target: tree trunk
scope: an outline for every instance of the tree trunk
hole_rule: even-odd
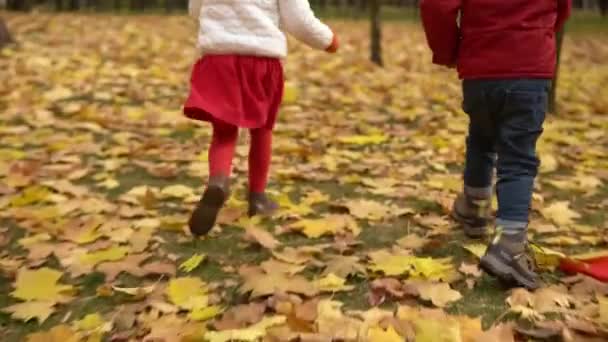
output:
[[[557,33],[556,41],[557,45],[557,64],[555,74],[555,76],[553,80],[552,87],[549,100],[549,113],[556,114],[558,110],[557,105],[557,92],[559,71],[564,34],[564,28]]]
[[[378,65],[383,66],[382,54],[381,39],[382,41],[381,24],[380,11],[381,7],[380,0],[371,0],[370,2],[371,40],[371,60]]]
[[[602,17],[604,17],[608,16],[608,0],[599,0],[600,14],[601,12]]]
[[[0,49],[2,48],[13,41],[11,36],[5,23],[3,19],[1,17],[0,19]]]

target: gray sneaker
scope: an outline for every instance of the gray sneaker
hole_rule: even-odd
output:
[[[487,235],[491,221],[491,198],[474,198],[461,193],[454,202],[452,213],[452,217],[462,225],[465,233],[469,238],[478,239],[485,237]]]
[[[485,254],[481,259],[480,264],[480,268],[489,274],[497,278],[507,284],[517,287],[523,287],[529,290],[535,290],[540,287],[539,278],[535,271],[536,265],[528,243],[526,233],[511,235],[503,234],[499,228],[495,238],[488,248]]]

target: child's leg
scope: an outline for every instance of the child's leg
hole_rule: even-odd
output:
[[[209,173],[210,177],[219,176],[229,177],[231,173],[232,163],[234,157],[236,145],[238,137],[238,127],[219,121],[213,122],[213,134],[211,143],[208,154],[209,160]]]
[[[272,215],[278,209],[278,205],[267,197],[265,193],[266,186],[268,181],[268,177],[271,159],[272,139],[272,130],[265,128],[251,130],[251,142],[249,158],[249,216],[262,215]]]
[[[197,236],[205,235],[215,226],[218,215],[225,202],[229,196],[229,179],[238,136],[238,127],[226,123],[217,121],[213,123],[213,134],[211,144],[209,150],[209,179],[206,190],[197,206],[193,212],[189,221],[189,226],[192,233]]]
[[[251,141],[249,157],[249,189],[251,193],[262,193],[266,190],[271,159],[272,147],[272,130],[267,128],[259,128],[251,130]]]
[[[539,161],[536,155],[536,143],[541,134],[545,116],[550,80],[515,80],[513,81],[504,81],[504,91],[502,110],[499,116],[500,123],[498,127],[497,141],[498,161],[497,165],[498,175],[497,192],[499,208],[497,218],[498,234],[482,258],[480,264],[481,268],[505,281],[514,282],[514,285],[534,289],[540,286],[533,264],[527,257],[527,229],[534,182],[539,166]]]
[[[493,115],[495,110],[487,94],[489,87],[485,82],[465,81],[463,86],[464,100],[464,109],[470,117],[469,134],[467,140],[467,146],[464,179],[464,193],[458,196],[455,202],[452,214],[455,219],[461,223],[465,234],[471,238],[481,238],[486,235],[490,224],[492,186],[495,162],[495,133]]]
[[[488,199],[492,194],[492,184],[496,157],[494,136],[493,132],[483,125],[479,123],[475,115],[471,115],[471,120],[469,128],[469,135],[467,139],[467,147],[464,177],[465,189],[466,194],[475,198]]]
[[[497,217],[497,225],[501,227],[506,234],[520,234],[525,232],[527,228],[535,178],[540,164],[536,154],[536,143],[543,131],[543,126],[547,104],[549,81],[541,80],[530,80],[528,81],[520,81],[520,85],[514,88],[508,93],[498,134],[498,174],[497,193],[499,205]]]

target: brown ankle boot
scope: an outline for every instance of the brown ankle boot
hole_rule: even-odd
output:
[[[229,196],[229,177],[222,175],[210,177],[208,186],[194,211],[189,221],[189,227],[192,234],[196,236],[206,235],[215,225],[219,211],[223,206]]]
[[[253,192],[249,194],[249,209],[248,213],[250,217],[258,215],[267,216],[271,216],[279,209],[279,205],[275,202],[270,199],[265,193],[253,193]]]

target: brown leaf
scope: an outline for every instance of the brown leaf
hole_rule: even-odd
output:
[[[267,306],[263,303],[254,303],[256,302],[248,304],[235,306],[222,315],[221,319],[215,321],[213,325],[215,329],[221,331],[223,330],[240,329],[251,325],[257,323],[262,320]]]
[[[419,235],[415,234],[411,234],[404,237],[397,241],[397,244],[403,248],[416,250],[421,248],[425,246],[430,240],[426,238],[420,237]]]
[[[482,272],[476,264],[470,264],[464,263],[460,266],[459,270],[462,274],[473,276],[474,278],[478,278],[482,276]]]
[[[500,324],[487,331],[480,335],[474,342],[490,342],[488,341],[497,342],[515,342],[514,332],[512,324]]]
[[[251,298],[257,298],[267,296],[277,292],[301,294],[310,297],[319,293],[318,288],[311,282],[301,276],[290,276],[284,273],[279,272],[269,273],[258,267],[240,268],[239,273],[243,279],[243,283],[239,290],[242,293],[251,293]]]
[[[281,244],[272,234],[267,231],[253,226],[254,225],[249,225],[246,229],[246,238],[250,241],[254,241],[266,248],[271,250],[276,248]]]
[[[346,256],[337,255],[333,256],[330,256],[325,269],[322,275],[327,275],[332,273],[342,278],[346,278],[352,275],[362,275],[366,274],[365,267],[360,263],[360,259],[355,256]]]
[[[313,322],[316,320],[318,312],[317,308],[319,302],[319,298],[315,298],[302,303],[295,306],[295,317],[301,320],[309,322]]]

